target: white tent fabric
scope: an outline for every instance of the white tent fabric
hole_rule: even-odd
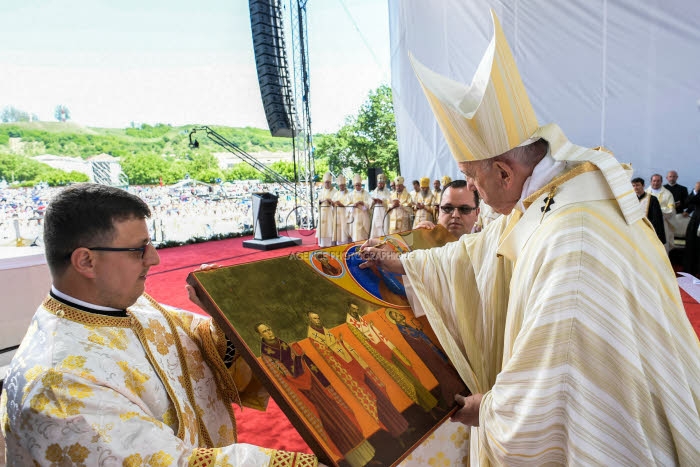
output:
[[[489,9],[496,11],[508,39],[540,124],[557,123],[573,143],[588,147],[603,146],[613,151],[620,162],[632,162],[635,174],[649,181],[650,175],[674,169],[679,172],[679,182],[691,189],[700,178],[700,2],[687,0],[579,0],[565,1],[543,0],[389,0],[392,81],[402,175],[408,180],[427,175],[434,179],[443,175],[460,176],[409,62],[408,51],[432,70],[468,85],[493,33]]]

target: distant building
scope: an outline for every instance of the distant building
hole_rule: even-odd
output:
[[[86,175],[92,179],[92,169],[89,163],[78,157],[72,157],[60,156],[49,154],[41,154],[43,155],[34,156],[32,160],[48,165],[53,168],[68,172],[74,171],[86,174]]]
[[[93,182],[100,184],[115,186],[128,186],[129,183],[128,178],[122,169],[119,159],[108,154],[104,153],[86,159],[92,171],[88,175]]]

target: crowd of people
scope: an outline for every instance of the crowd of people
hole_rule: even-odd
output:
[[[377,189],[367,193],[358,175],[349,190],[346,179],[325,174],[319,197],[319,246],[341,244],[370,237],[360,249],[364,268],[379,268],[404,276],[413,310],[420,309],[471,395],[454,394],[458,409],[450,420],[470,427],[468,458],[472,465],[695,465],[700,457],[700,345],[683,307],[677,281],[659,232],[647,221],[639,199],[659,207],[664,225],[672,223],[664,209],[687,220],[686,243],[698,224],[697,199],[700,183],[685,197],[673,171],[667,174],[669,188],[663,188],[661,175],[653,174],[649,191],[643,193],[644,180],[633,180],[610,152],[574,145],[556,124],[539,125],[499,21],[493,12],[494,36],[470,87],[445,78],[412,59],[414,70],[465,181],[443,183],[431,193],[428,179],[416,180],[413,197],[407,192],[402,176],[394,180],[395,189],[387,190],[385,177],[377,178]],[[0,426],[6,439],[8,465],[267,465],[317,466],[316,457],[237,443],[232,403],[261,408],[268,396],[234,347],[212,320],[163,307],[143,292],[147,272],[160,261],[148,225],[153,208],[141,197],[157,200],[160,193],[134,193],[90,183],[67,188],[49,200],[43,222],[46,255],[53,282],[10,366],[0,404]],[[443,247],[398,253],[373,237],[412,228],[450,228],[455,237]],[[477,209],[493,212],[477,233]],[[277,344],[271,329],[257,326],[258,334]],[[323,329],[314,310],[305,310],[310,324]],[[363,465],[368,456],[345,457],[354,467]],[[332,353],[334,342],[319,339],[319,349]],[[437,450],[454,440],[424,440]],[[664,230],[664,239],[672,244],[675,232]],[[187,287],[193,302],[201,305],[193,288]]]
[[[209,239],[228,235],[250,232],[253,226],[251,193],[270,192],[278,195],[277,214],[277,228],[295,227],[297,217],[291,213],[296,209],[293,196],[276,183],[263,183],[256,181],[242,181],[223,185],[212,185],[190,182],[161,186],[129,186],[127,190],[143,199],[150,206],[152,215],[147,224],[154,244],[158,245],[169,242],[184,243],[191,239]],[[40,185],[32,188],[5,188],[0,191],[0,246],[26,246],[42,243],[42,221],[44,212],[50,201],[61,189]]]

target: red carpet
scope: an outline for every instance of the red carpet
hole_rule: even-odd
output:
[[[242,242],[252,237],[245,237],[187,245],[159,250],[161,261],[159,265],[151,268],[146,283],[146,292],[163,304],[201,313],[203,312],[189,301],[185,287],[187,275],[192,271],[198,269],[202,263],[214,263],[226,266],[286,255],[297,252],[310,250],[318,248],[315,237],[311,235],[305,236],[295,232],[289,232],[290,237],[302,238],[302,245],[267,251],[244,248]],[[242,410],[235,404],[234,408],[237,422],[238,441],[264,447],[292,451],[311,453],[309,448],[274,401],[270,399],[267,411],[263,412],[246,408]],[[281,232],[281,236],[287,233]]]
[[[681,289],[681,296],[684,304],[685,310],[690,322],[694,329],[696,333],[696,335],[700,336],[700,303],[696,302],[691,296]]]
[[[214,263],[222,265],[235,265],[263,259],[282,256],[317,248],[315,237],[301,235],[297,232],[289,232],[290,236],[302,238],[302,245],[268,251],[261,251],[242,247],[242,242],[250,237],[214,241],[159,250],[161,261],[159,265],[151,268],[146,283],[146,291],[161,303],[195,312],[203,313],[189,301],[185,287],[187,275],[204,263]],[[264,412],[248,409],[241,410],[235,405],[238,428],[238,442],[246,442],[264,447],[311,453],[311,451],[273,400],[269,401],[268,411]],[[700,335],[700,304],[681,289],[684,305],[690,321],[698,335]]]

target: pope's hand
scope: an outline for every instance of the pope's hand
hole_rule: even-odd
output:
[[[360,248],[359,256],[366,261],[358,267],[365,269],[374,266],[380,267],[384,270],[404,275],[405,271],[399,258],[399,254],[390,248],[385,242],[380,242],[377,238],[367,240]]]
[[[481,394],[475,394],[467,397],[457,394],[454,399],[461,408],[452,415],[450,419],[453,422],[459,422],[469,426],[479,427],[479,416],[480,406],[483,395]]]

